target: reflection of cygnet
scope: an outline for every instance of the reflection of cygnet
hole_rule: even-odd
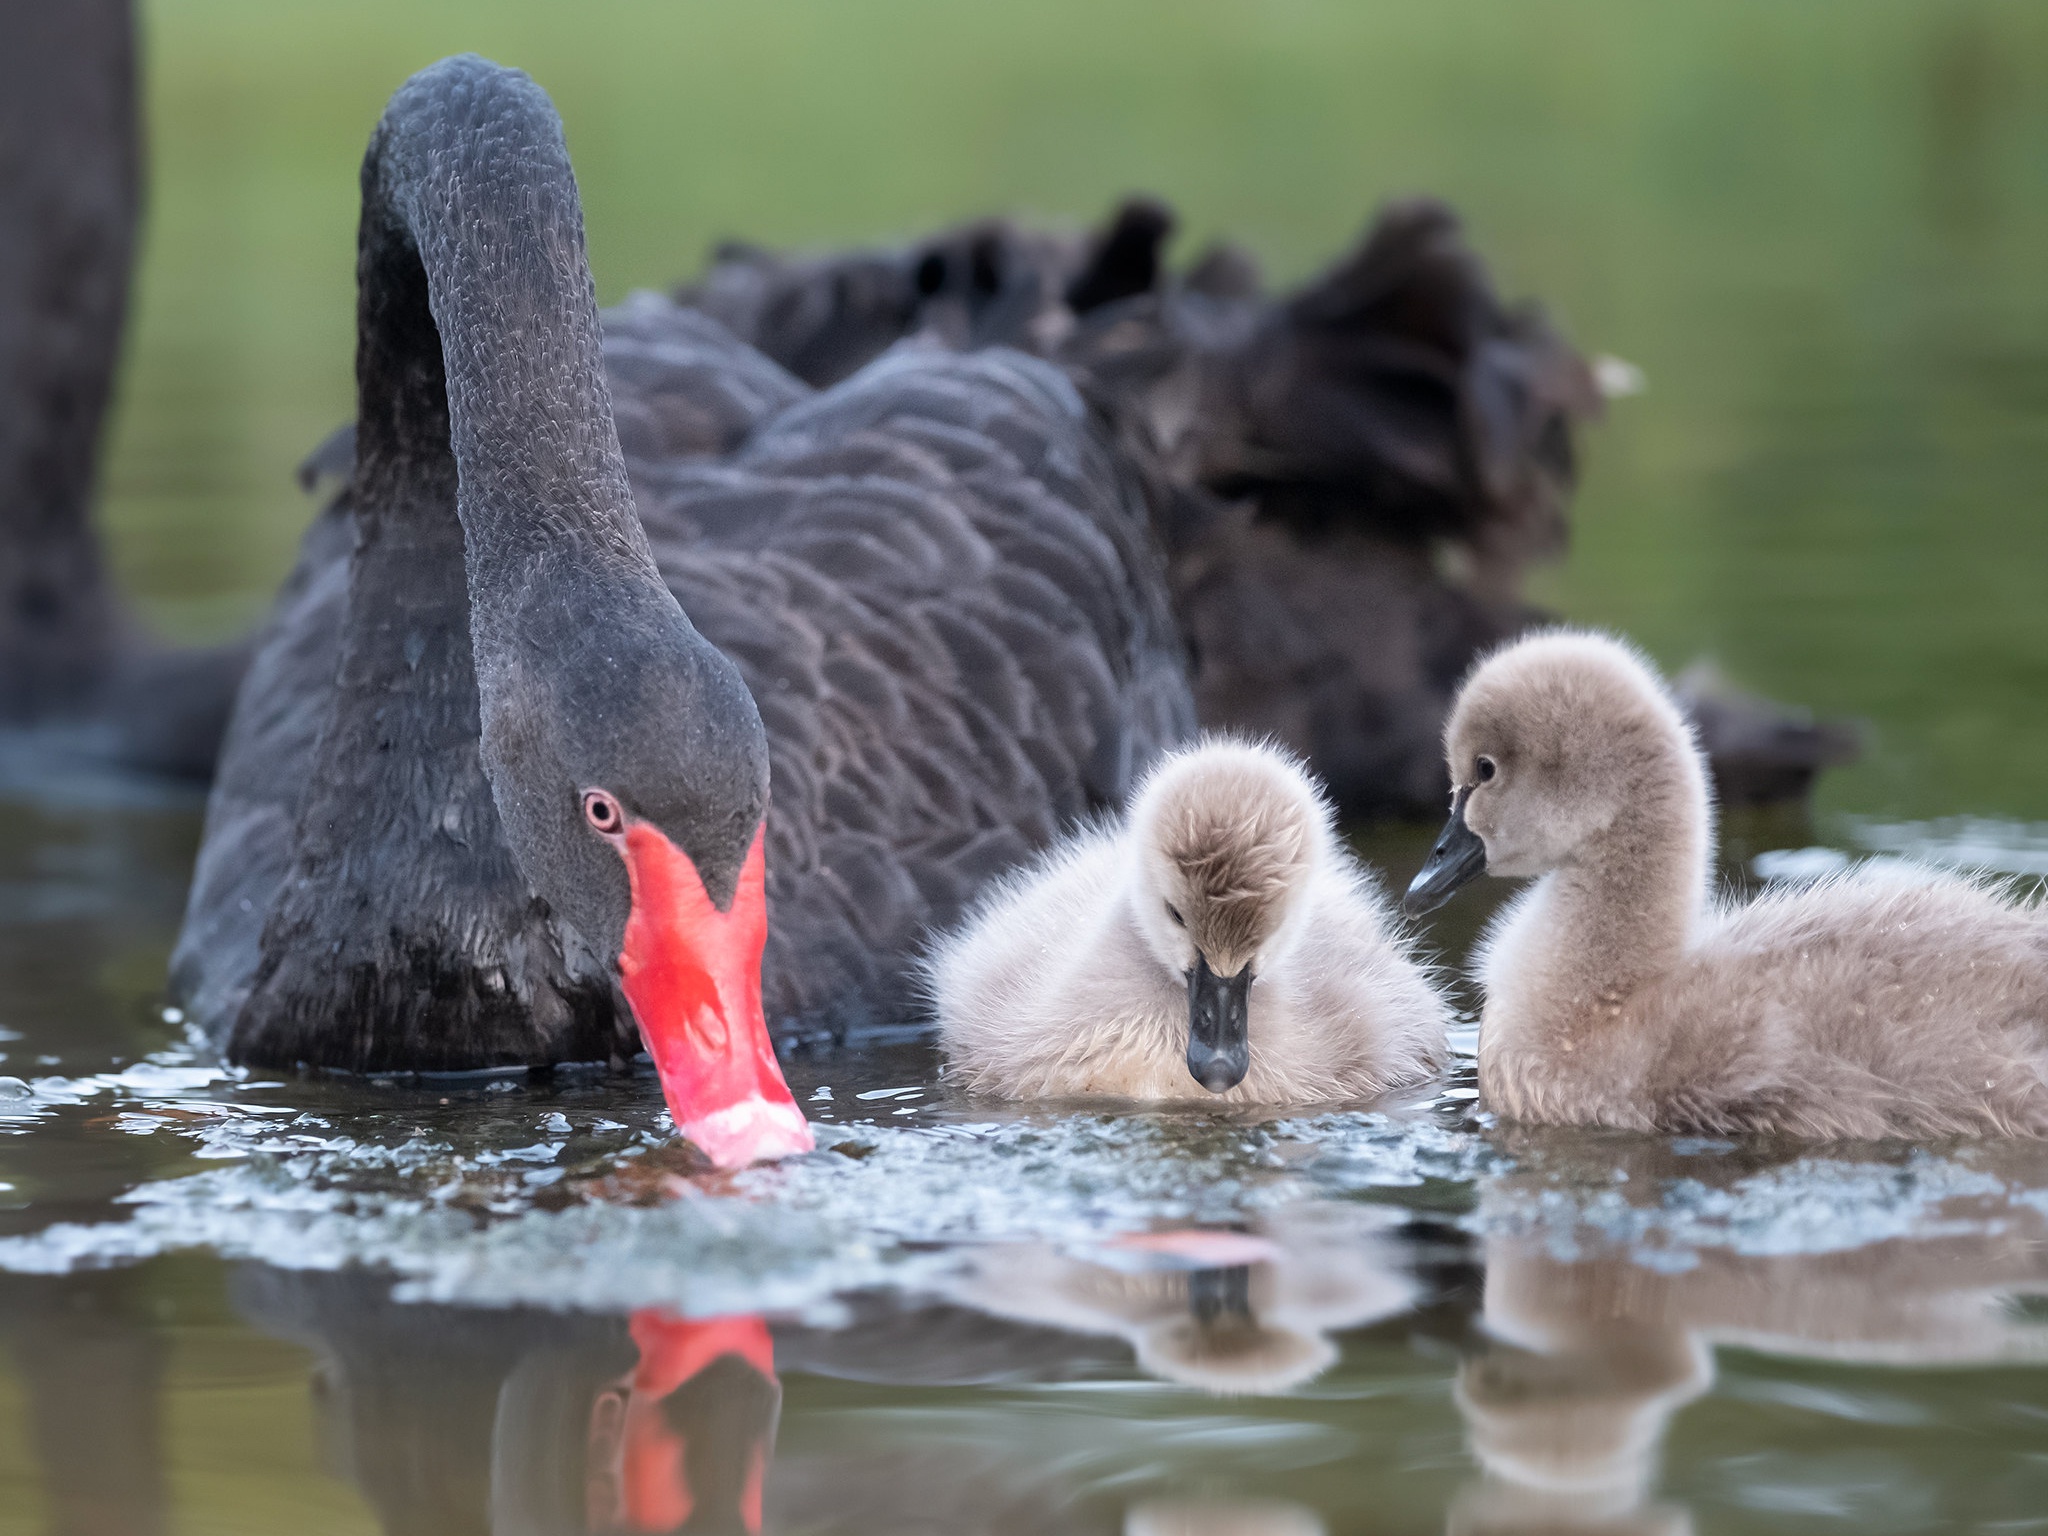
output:
[[[1314,1511],[1290,1502],[1262,1500],[1223,1500],[1215,1501],[1149,1500],[1131,1507],[1124,1516],[1124,1536],[1324,1536],[1326,1527]]]
[[[1973,1211],[1987,1230],[1878,1241],[1864,1247],[1811,1254],[1752,1255],[1703,1246],[1683,1269],[1658,1271],[1636,1262],[1627,1248],[1560,1259],[1542,1238],[1494,1236],[1485,1245],[1484,1327],[1490,1342],[1460,1368],[1456,1394],[1473,1456],[1487,1475],[1460,1495],[1449,1529],[1458,1536],[1495,1532],[1669,1533],[1691,1529],[1682,1513],[1645,1503],[1655,1478],[1662,1440],[1673,1414],[1712,1387],[1715,1346],[1727,1343],[1781,1356],[1898,1365],[2035,1362],[2048,1357],[2048,1329],[2015,1311],[2010,1300],[2048,1287],[2048,1256],[2040,1212],[2017,1202],[1987,1209]],[[1660,1149],[1629,1159],[1644,1176],[1662,1167]],[[1645,1177],[1629,1180],[1629,1189],[1656,1183]]]
[[[1494,1341],[1461,1366],[1454,1395],[1466,1424],[1470,1451],[1487,1475],[1460,1493],[1446,1526],[1449,1536],[1504,1536],[1539,1531],[1604,1536],[1686,1536],[1692,1523],[1681,1511],[1644,1503],[1656,1474],[1662,1440],[1671,1415],[1712,1386],[1711,1349],[1689,1335],[1611,1315],[1588,1318],[1582,1327],[1520,1307],[1540,1298],[1519,1294],[1518,1279],[1533,1278],[1516,1262],[1537,1245],[1496,1242],[1489,1245],[1485,1324]]]
[[[1084,830],[997,887],[966,925],[939,941],[928,980],[952,1074],[971,1089],[1014,1097],[1106,1095],[1142,1100],[1207,1099],[1213,1094],[1251,1103],[1303,1103],[1373,1096],[1425,1079],[1443,1059],[1449,1013],[1371,875],[1345,850],[1319,787],[1291,757],[1269,746],[1213,739],[1163,760],[1138,789],[1125,822]]]
[[[1665,1427],[1672,1413],[1712,1385],[1712,1362],[1708,1348],[1683,1333],[1662,1333],[1618,1324],[1606,1334],[1570,1353],[1544,1354],[1501,1343],[1488,1348],[1462,1365],[1455,1390],[1475,1459],[1491,1473],[1527,1489],[1614,1497],[1620,1508],[1634,1505],[1652,1477]]]
[[[951,1299],[1012,1320],[1127,1339],[1146,1372],[1221,1395],[1268,1394],[1298,1387],[1330,1367],[1338,1353],[1328,1335],[1408,1310],[1418,1291],[1413,1279],[1397,1268],[1387,1229],[1402,1217],[1383,1208],[1313,1203],[1274,1213],[1258,1229],[1241,1261],[1196,1268],[1154,1240],[1112,1241],[1079,1254],[1033,1243],[988,1249],[953,1290]]]

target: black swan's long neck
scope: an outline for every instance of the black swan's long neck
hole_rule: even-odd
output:
[[[366,155],[359,264],[360,446],[372,475],[453,457],[480,714],[480,748],[510,845],[531,885],[592,940],[616,947],[620,865],[564,807],[591,786],[603,786],[678,843],[717,902],[727,902],[762,819],[768,766],[759,715],[735,667],[696,632],[658,571],[634,504],[613,419],[576,185],[553,104],[527,76],[467,55],[424,70],[395,94]]]
[[[414,78],[393,100],[364,159],[359,288],[357,469],[346,493],[357,533],[329,705],[296,807],[289,866],[261,938],[261,961],[227,1040],[238,1060],[313,1060],[370,1071],[631,1055],[631,1022],[617,1019],[602,961],[561,931],[519,867],[478,744],[491,708],[514,712],[535,692],[525,660],[566,651],[611,603],[674,609],[634,516],[610,412],[574,183],[551,107],[528,79],[475,59],[453,59]],[[543,687],[526,713],[545,717],[554,702]]]
[[[479,664],[487,690],[496,653],[516,640],[505,631],[539,579],[557,589],[578,578],[665,595],[633,506],[612,415],[576,186],[558,122],[544,94],[527,78],[472,57],[447,61],[409,83],[395,96],[365,157],[359,265],[359,456],[369,476],[429,470],[445,453],[459,466],[457,505],[463,528]]]
[[[552,104],[525,75],[465,56],[423,70],[395,94],[364,158],[359,290],[357,467],[347,492],[357,532],[330,704],[294,820],[291,864],[263,933],[261,967],[230,1044],[245,1060],[312,1059],[370,1069],[630,1053],[633,1024],[611,1005],[629,918],[639,914],[624,856],[585,822],[591,796],[660,844],[722,914],[732,907],[765,821],[768,746],[758,713],[735,666],[696,632],[659,573],[632,501],[612,415],[575,183]],[[681,944],[680,907],[648,922]]]

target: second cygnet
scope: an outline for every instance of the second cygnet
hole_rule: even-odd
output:
[[[1478,956],[1486,993],[1479,1056],[1480,1098],[1490,1112],[1521,1121],[1698,1134],[1762,1132],[1822,1139],[1999,1134],[2048,1137],[2048,908],[2005,887],[1936,872],[1866,867],[1743,903],[1713,899],[1714,824],[1705,763],[1686,721],[1653,668],[1633,649],[1599,633],[1549,631],[1524,638],[1488,657],[1462,686],[1445,733],[1454,794],[1451,820],[1406,897],[1411,915],[1434,908],[1480,873],[1537,878],[1492,926]]]
[[[1125,820],[1079,833],[1000,885],[963,927],[939,941],[927,975],[951,1068],[970,1089],[1018,1097],[1101,1095],[1159,1101],[1219,1095],[1254,1103],[1317,1102],[1374,1095],[1428,1077],[1443,1060],[1449,1011],[1369,873],[1341,845],[1320,790],[1294,760],[1268,745],[1213,739],[1165,759],[1139,787]]]

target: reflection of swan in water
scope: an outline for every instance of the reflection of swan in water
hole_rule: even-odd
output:
[[[314,1393],[327,1464],[357,1485],[389,1536],[621,1536],[628,1532],[757,1533],[782,1399],[768,1327],[756,1316],[685,1320],[655,1311],[622,1318],[402,1304],[375,1275],[298,1273],[251,1266],[236,1273],[237,1308],[264,1329],[315,1351]]]
[[[1474,1456],[1485,1473],[1455,1504],[1449,1528],[1458,1533],[1554,1531],[1664,1533],[1691,1529],[1682,1512],[1645,1503],[1669,1420],[1714,1384],[1714,1349],[1722,1344],[1793,1358],[1889,1366],[1953,1366],[2048,1362],[2048,1328],[2014,1313],[2013,1298],[2048,1292],[2048,1252],[2041,1213],[2015,1205],[1998,1214],[1997,1230],[1922,1239],[1898,1238],[1839,1253],[1758,1256],[1705,1248],[1683,1272],[1653,1271],[1620,1250],[1565,1262],[1538,1236],[1487,1239],[1483,1324],[1490,1341],[1460,1368],[1456,1394]]]
[[[1486,1475],[1458,1497],[1448,1527],[1457,1536],[1544,1530],[1654,1534],[1689,1531],[1689,1520],[1669,1508],[1643,1507],[1666,1425],[1676,1410],[1705,1392],[1713,1383],[1712,1349],[1690,1332],[1588,1310],[1580,1334],[1526,1335],[1515,1343],[1499,1337],[1462,1366],[1454,1395],[1468,1428],[1470,1449]],[[1486,1327],[1510,1336],[1522,1321],[1505,1301],[1496,1320],[1496,1288],[1509,1290],[1548,1263],[1538,1243],[1488,1243]],[[1649,1275],[1622,1257],[1556,1269],[1591,1269],[1623,1290],[1633,1277]]]
[[[1222,1395],[1276,1393],[1302,1385],[1335,1363],[1338,1351],[1329,1334],[1399,1314],[1414,1304],[1420,1287],[1397,1263],[1390,1231],[1403,1217],[1387,1208],[1307,1202],[1266,1216],[1254,1234],[1186,1232],[1112,1240],[1084,1251],[1032,1244],[999,1245],[978,1255],[966,1277],[951,1288],[952,1299],[1005,1318],[1087,1334],[1120,1336],[1129,1342],[1142,1369],[1160,1377]]]
[[[906,1305],[903,1297],[852,1297],[837,1326],[817,1328],[744,1316],[688,1321],[649,1311],[629,1319],[393,1302],[388,1281],[366,1272],[323,1274],[248,1267],[235,1275],[235,1303],[251,1321],[316,1353],[315,1396],[326,1464],[357,1487],[389,1536],[622,1536],[629,1532],[954,1532],[1153,1536],[1320,1536],[1316,1516],[1289,1500],[1190,1495],[1187,1468],[1232,1460],[1256,1476],[1255,1449],[1177,1451],[1185,1425],[1086,1415],[1063,1440],[1040,1415],[1003,1410],[1003,1389],[1025,1381],[1092,1378],[1114,1368],[1097,1338],[944,1305]],[[778,1449],[783,1398],[778,1373],[803,1381],[808,1407]],[[985,1404],[945,1390],[951,1383],[993,1386],[995,1418]],[[903,1389],[900,1396],[834,1388],[853,1381]],[[1138,1477],[1076,1477],[1079,1462]],[[1277,1237],[1236,1235],[1237,1242],[1279,1247]],[[1243,1422],[1219,1413],[1212,1429]]]

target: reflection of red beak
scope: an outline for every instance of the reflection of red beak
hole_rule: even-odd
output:
[[[778,1067],[762,1010],[760,968],[766,933],[764,828],[756,832],[728,912],[718,911],[689,857],[653,825],[634,821],[622,837],[633,902],[618,966],[622,985],[658,1071],[668,1105],[679,1130],[722,1169],[812,1150],[814,1138]]]
[[[601,1488],[590,1517],[591,1526],[620,1524],[636,1532],[668,1532],[686,1526],[696,1511],[697,1495],[689,1474],[689,1440],[665,1418],[662,1404],[725,1355],[737,1356],[774,1387],[776,1383],[772,1338],[764,1321],[755,1314],[688,1321],[653,1308],[633,1313],[629,1326],[641,1360],[629,1378],[623,1421],[607,1434],[593,1433],[599,1462],[617,1461],[617,1489]],[[766,1440],[757,1438],[749,1448],[738,1493],[740,1517],[747,1531],[760,1532],[768,1451],[774,1435],[771,1415]],[[616,1448],[601,1443],[616,1435]]]

